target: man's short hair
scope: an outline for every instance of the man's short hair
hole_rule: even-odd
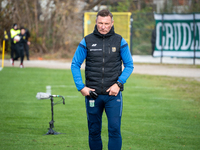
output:
[[[17,27],[17,23],[14,23],[13,25],[13,29],[16,25]]]
[[[22,30],[23,28],[24,30],[26,29],[22,26],[20,29]]]
[[[96,17],[100,16],[103,17],[110,16],[111,18],[112,19],[113,19],[113,15],[112,14],[109,10],[104,9],[100,11],[99,11]]]

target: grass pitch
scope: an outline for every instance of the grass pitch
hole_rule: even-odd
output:
[[[0,138],[0,149],[5,150],[15,149],[16,150],[59,150],[65,149],[74,150],[88,150],[88,133],[84,97],[76,90],[70,70],[33,68],[17,68],[5,67],[0,73]],[[181,78],[132,74],[125,85],[125,90],[123,93],[123,106],[122,125],[121,127],[123,142],[122,150],[170,150],[168,149],[180,150],[184,149],[189,150],[200,150],[200,82],[186,78]],[[51,109],[50,100],[37,100],[36,97],[37,92],[46,92],[46,86],[51,86],[51,93],[64,96],[66,100],[66,105],[58,104],[54,106],[54,119],[55,131],[66,134],[54,135],[43,135],[47,133],[51,119]],[[104,113],[103,117],[102,134],[102,138],[104,146],[104,150],[107,150],[107,145],[108,137],[106,117]],[[54,102],[59,101],[61,98],[54,98]]]

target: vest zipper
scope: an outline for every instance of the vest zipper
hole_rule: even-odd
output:
[[[104,59],[105,55],[105,46],[104,41],[105,43],[105,37],[103,37],[103,58],[102,62],[103,60],[102,69],[102,92],[103,94],[104,81],[104,69],[105,57]]]

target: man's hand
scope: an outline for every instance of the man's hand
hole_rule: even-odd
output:
[[[109,92],[109,95],[112,95],[117,96],[120,90],[119,86],[115,83],[116,84],[114,84],[105,92]]]
[[[80,91],[83,96],[90,96],[89,91],[95,91],[95,89],[87,88],[89,87],[85,87],[81,90]]]

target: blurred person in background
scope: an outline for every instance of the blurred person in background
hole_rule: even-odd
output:
[[[20,64],[20,68],[24,68],[23,62],[24,58],[24,56],[25,46],[23,46],[27,43],[26,36],[28,36],[24,33],[26,33],[26,29],[23,27],[21,27],[20,34],[16,35],[20,37],[17,39],[18,38],[14,38],[14,40],[16,43],[17,50],[16,52],[16,56],[13,60],[13,64],[14,66],[14,61],[18,60],[19,56],[20,58],[20,62],[21,60]]]
[[[26,41],[28,42],[24,43],[24,47],[27,60],[30,60],[29,55],[29,45],[32,43],[29,41],[30,37],[30,33],[28,29],[26,27],[25,35],[26,33]]]
[[[15,22],[13,25],[13,28],[11,29],[10,30],[9,36],[11,41],[11,57],[10,61],[12,65],[14,65],[13,61],[15,52],[19,50],[17,50],[16,41],[14,41],[14,37],[19,34],[20,34],[20,29],[18,29],[18,26]]]

